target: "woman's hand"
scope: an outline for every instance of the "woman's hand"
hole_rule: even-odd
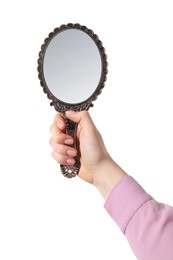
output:
[[[78,123],[77,133],[77,137],[79,141],[80,156],[81,167],[78,176],[84,180],[90,183],[95,185],[101,192],[104,197],[106,197],[112,188],[119,179],[125,175],[124,171],[114,162],[108,153],[106,149],[102,138],[100,134],[94,124],[88,112],[84,111],[80,112],[66,111],[66,117],[75,122]],[[65,122],[62,116],[58,113],[55,117],[54,121],[50,129],[51,133],[50,144],[53,148],[52,155],[55,160],[59,163],[65,165],[74,165],[75,161],[74,157],[78,155],[79,151],[68,145],[72,145],[74,141],[72,137],[64,133],[66,126]]]

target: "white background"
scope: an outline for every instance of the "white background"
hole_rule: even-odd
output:
[[[153,196],[159,201],[173,205],[172,179],[173,169],[172,159],[173,151],[173,125],[172,121],[173,109],[173,8],[172,1],[149,0],[143,1],[92,1],[81,1],[77,0],[69,1],[32,1],[1,1],[0,10],[0,110],[0,259],[4,260],[19,259],[31,260],[80,259],[126,259],[131,260],[135,258],[124,236],[116,225],[103,208],[104,200],[95,188],[77,178],[70,180],[64,178],[61,174],[58,166],[51,156],[51,149],[48,143],[49,137],[49,128],[55,114],[54,109],[49,106],[49,101],[40,86],[37,76],[37,60],[40,47],[48,33],[63,23],[78,22],[92,29],[97,34],[104,44],[108,56],[109,66],[108,80],[102,94],[95,103],[90,112],[105,141],[108,150],[116,161],[131,175]]]

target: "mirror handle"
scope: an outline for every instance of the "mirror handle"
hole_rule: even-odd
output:
[[[74,165],[73,166],[63,165],[61,163],[60,167],[61,171],[64,176],[65,177],[70,178],[74,177],[79,173],[80,167],[80,160],[79,155],[74,158],[76,161]],[[63,115],[64,118],[66,123],[66,133],[74,138],[74,144],[72,146],[73,148],[74,146],[75,150],[76,148],[79,154],[79,150],[77,136],[77,128],[78,124],[74,122],[67,118]]]

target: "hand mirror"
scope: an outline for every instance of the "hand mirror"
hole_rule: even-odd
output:
[[[103,45],[96,34],[85,26],[81,26],[80,24],[71,24],[63,25],[54,29],[45,40],[39,53],[38,66],[38,74],[43,91],[47,94],[47,96],[51,101],[50,105],[54,106],[55,110],[62,114],[66,121],[66,133],[74,137],[74,147],[78,148],[76,133],[77,131],[77,124],[66,118],[65,117],[65,112],[69,110],[78,111],[87,110],[93,105],[92,103],[97,97],[100,94],[106,80],[107,68],[107,59]],[[77,175],[80,169],[80,158],[76,157],[76,162],[74,166],[60,165],[63,176],[70,178]]]

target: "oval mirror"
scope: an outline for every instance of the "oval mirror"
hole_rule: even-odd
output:
[[[48,38],[46,38],[39,53],[38,66],[38,74],[43,90],[51,100],[50,104],[54,106],[57,111],[61,113],[65,118],[65,112],[68,110],[80,111],[89,109],[89,107],[93,106],[92,103],[97,97],[100,94],[106,80],[107,68],[107,58],[104,47],[96,34],[85,26],[81,26],[80,24],[71,24],[61,25],[59,28],[55,28],[53,32],[49,34]],[[61,170],[64,176],[69,177],[74,177],[79,172],[80,166],[80,158],[76,158],[76,164],[72,167],[61,165]],[[66,118],[66,132],[74,137],[75,141],[75,147],[77,147],[77,142],[75,134],[77,125]]]

